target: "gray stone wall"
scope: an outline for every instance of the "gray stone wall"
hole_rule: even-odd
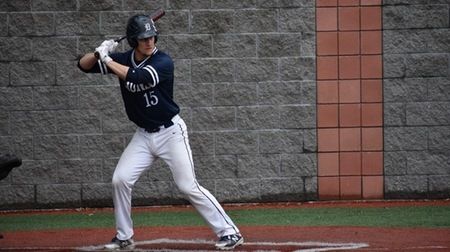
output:
[[[166,16],[156,23],[160,33],[158,47],[173,56],[176,68],[175,97],[182,109],[181,116],[187,121],[198,180],[223,202],[248,202],[317,199],[316,195],[315,78],[315,4],[313,0],[241,1],[217,0],[156,0],[152,1],[110,0],[93,1],[81,0],[6,0],[0,3],[0,152],[11,152],[23,158],[23,165],[15,170],[4,180],[0,181],[0,209],[108,206],[112,205],[110,180],[117,161],[136,128],[126,118],[116,78],[111,76],[87,75],[78,70],[76,64],[78,55],[90,52],[106,38],[116,38],[124,35],[127,18],[135,13],[149,13],[158,6],[166,9]],[[186,203],[176,188],[166,165],[159,160],[137,183],[134,193],[134,203],[145,205]],[[438,60],[448,62],[446,54],[392,54],[392,60],[407,60],[411,57],[426,57],[427,62]],[[433,89],[436,95],[446,96],[440,101],[426,101],[431,105],[444,109],[448,104],[448,96],[437,91],[446,84],[436,84]],[[421,107],[412,105],[413,117],[426,111]],[[449,134],[441,122],[434,133]],[[416,130],[421,128],[402,124],[397,130]],[[430,142],[431,147],[441,145],[436,134]],[[128,44],[122,43],[119,50],[128,50]],[[438,72],[447,72],[440,63]],[[420,154],[426,155],[428,149],[420,149]],[[403,105],[397,101],[392,107]],[[430,72],[429,68],[420,71]]]
[[[384,24],[384,104],[385,182],[385,197],[390,198],[434,198],[450,196],[450,51],[449,0],[426,1],[422,0],[384,0],[383,18]]]

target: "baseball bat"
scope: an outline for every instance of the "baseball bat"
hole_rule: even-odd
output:
[[[158,20],[165,15],[165,11],[161,8],[158,8],[157,10],[150,14],[150,17],[154,22]],[[123,39],[127,38],[127,36],[124,36],[114,40],[116,42],[120,43]],[[101,58],[100,57],[99,53],[96,51],[95,50],[94,54],[97,59]]]

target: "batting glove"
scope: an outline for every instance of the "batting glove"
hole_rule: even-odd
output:
[[[112,53],[116,48],[118,46],[118,42],[117,42],[112,39],[108,40],[106,40],[102,42],[101,46],[103,46],[107,48],[108,49],[108,53]]]
[[[113,60],[112,59],[109,55],[109,47],[102,45],[98,47],[97,47],[95,51],[99,53],[99,59],[105,64],[106,64]]]

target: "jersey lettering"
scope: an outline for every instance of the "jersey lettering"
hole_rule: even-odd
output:
[[[133,93],[147,90],[151,88],[152,86],[151,87],[150,83],[144,84],[137,84],[130,82],[127,81],[125,86],[127,90]]]

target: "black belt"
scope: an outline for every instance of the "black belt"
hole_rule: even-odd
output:
[[[170,121],[166,123],[165,123],[161,126],[154,128],[144,128],[146,132],[150,133],[154,133],[159,132],[162,127],[167,128],[175,124],[171,121]]]

